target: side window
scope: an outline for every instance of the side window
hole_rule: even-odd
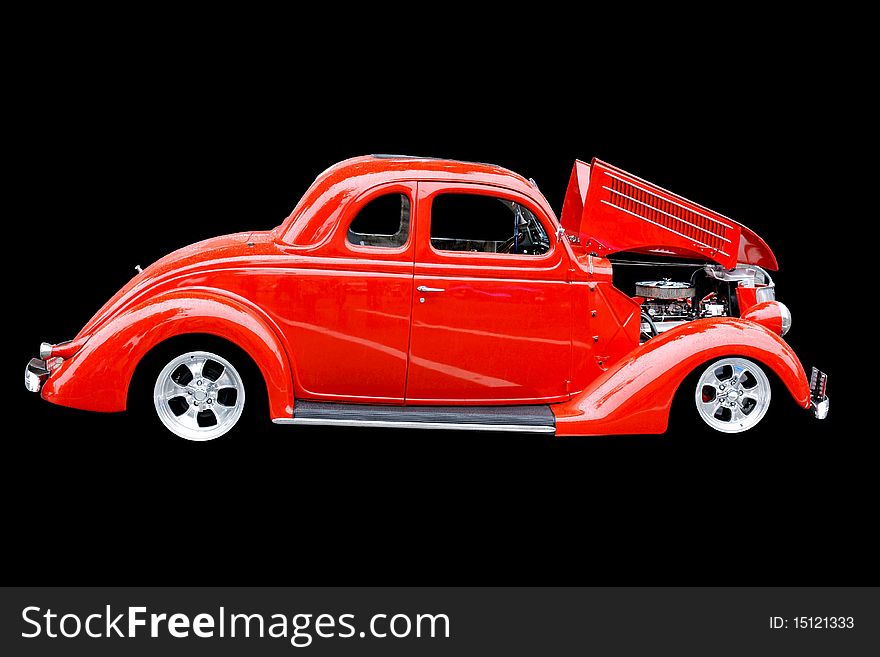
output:
[[[504,254],[541,255],[550,250],[550,243],[544,227],[529,209],[518,203],[503,198],[479,194],[457,194],[441,194],[435,197],[432,203],[430,226],[431,245],[437,250]]]
[[[370,201],[362,207],[350,224],[347,234],[348,242],[355,245],[390,248],[403,246],[407,242],[410,220],[410,200],[405,194],[397,193],[392,193],[380,196]]]

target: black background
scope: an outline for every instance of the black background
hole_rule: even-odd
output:
[[[16,119],[10,125],[8,244],[16,265],[6,268],[13,334],[6,346],[7,411],[23,421],[5,432],[4,514],[11,575],[18,583],[355,584],[857,584],[874,577],[868,533],[875,505],[873,443],[854,423],[862,413],[843,369],[868,338],[855,330],[845,288],[854,285],[840,265],[836,245],[853,239],[840,223],[826,172],[840,154],[840,125],[822,103],[834,90],[833,79],[809,43],[777,43],[755,27],[693,44],[664,33],[649,40],[627,33],[599,44],[600,25],[574,36],[562,29],[576,18],[556,18],[546,26],[524,22],[513,31],[456,29],[434,36],[408,31],[391,40],[375,32],[352,41],[326,26],[289,25],[289,33],[244,42],[232,26],[216,31],[209,22],[184,31],[169,16],[151,33],[134,37],[130,23],[108,33],[73,36],[61,26],[40,41],[51,57],[27,49],[13,67]],[[767,240],[780,261],[776,293],[792,309],[794,324],[788,340],[807,367],[815,363],[830,374],[831,417],[821,424],[780,394],[767,420],[746,436],[686,440],[687,435],[555,439],[486,434],[312,429],[260,425],[242,435],[205,444],[183,442],[118,415],[91,414],[54,407],[22,389],[21,372],[41,340],[68,340],[132,273],[175,248],[209,236],[278,225],[318,173],[340,158],[372,152],[396,152],[495,162],[535,179],[558,214],[573,159],[601,158],[748,224]],[[330,49],[343,54],[337,63],[322,56]],[[315,29],[320,41],[303,41]]]

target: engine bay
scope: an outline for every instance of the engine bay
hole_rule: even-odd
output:
[[[714,317],[739,316],[757,303],[775,299],[775,289],[772,279],[763,268],[753,265],[737,265],[732,271],[715,264],[613,259],[615,287],[631,295],[641,306],[640,342],[644,342],[683,323],[702,318]]]

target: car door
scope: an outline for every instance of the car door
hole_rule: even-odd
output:
[[[536,202],[514,191],[486,185],[419,182],[418,187],[416,244],[412,317],[406,395],[406,403],[493,404],[544,402],[566,400],[571,358],[571,306],[565,253],[555,238],[553,225]]]
[[[291,348],[297,397],[322,401],[404,403],[412,295],[414,248],[410,217],[415,198],[416,183],[403,182],[381,185],[368,190],[345,206],[332,234],[312,252],[298,256],[290,256],[283,277],[270,289],[263,291],[284,314],[277,321],[286,334]]]

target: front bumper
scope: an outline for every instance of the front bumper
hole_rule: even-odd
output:
[[[821,420],[826,418],[829,411],[830,401],[826,393],[828,375],[819,370],[813,366],[810,379],[810,390],[811,396],[810,405],[816,418]]]
[[[44,342],[39,345],[39,358],[32,358],[25,369],[25,389],[39,394],[49,376],[56,370],[68,359],[78,352],[88,338],[75,339],[55,344]]]
[[[26,367],[25,374],[25,386],[29,391],[37,393],[39,392],[43,384],[50,374],[50,370],[47,361],[36,358],[32,358]]]

